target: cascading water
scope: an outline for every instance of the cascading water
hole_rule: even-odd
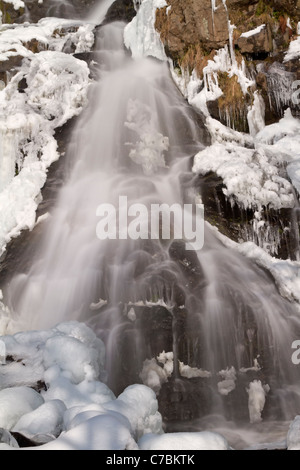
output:
[[[97,207],[104,202],[118,207],[120,195],[128,197],[128,204],[142,203],[149,208],[152,203],[181,204],[195,200],[194,182],[191,172],[191,158],[209,141],[201,119],[184,101],[171,79],[167,65],[152,59],[133,61],[123,48],[123,23],[114,23],[100,28],[96,49],[99,68],[99,81],[91,87],[89,105],[79,120],[68,153],[67,180],[59,195],[56,207],[46,225],[44,238],[29,272],[15,276],[5,291],[5,299],[21,329],[48,328],[61,321],[80,320],[90,325],[106,344],[108,384],[118,393],[128,384],[139,381],[144,362],[153,359],[163,352],[173,351],[173,371],[167,383],[163,384],[159,398],[162,412],[170,427],[173,422],[194,419],[217,414],[231,421],[249,423],[249,400],[255,386],[265,391],[267,398],[264,418],[268,420],[292,420],[300,411],[300,395],[297,391],[298,371],[291,361],[291,345],[300,332],[296,308],[279,294],[271,276],[237,253],[224,247],[217,239],[208,225],[205,229],[205,247],[197,253],[185,250],[184,242],[157,240],[99,240],[96,235]],[[209,373],[188,378],[181,375],[179,361],[198,371],[205,370]],[[164,397],[171,387],[178,400],[171,411]],[[196,396],[199,404],[192,400],[185,410],[185,393],[190,397]],[[213,427],[210,420],[199,422],[200,428]]]
[[[51,17],[64,18],[62,17],[71,18],[76,17],[76,11],[74,7],[70,1],[66,0],[62,2],[59,0],[53,0],[50,5],[47,11],[47,16]]]

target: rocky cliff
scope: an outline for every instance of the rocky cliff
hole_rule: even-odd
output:
[[[204,0],[200,2],[196,0],[167,0],[168,6],[158,10],[155,27],[159,33],[167,54],[174,62],[177,67],[191,72],[195,69],[199,78],[203,78],[203,70],[209,60],[215,56],[217,50],[227,45],[232,47],[239,64],[244,59],[248,76],[255,77],[256,85],[249,90],[249,95],[245,97],[234,77],[220,76],[219,84],[223,92],[223,96],[218,101],[208,104],[211,114],[225,124],[229,124],[236,129],[242,131],[249,131],[248,124],[246,119],[247,109],[256,89],[264,98],[266,109],[266,124],[273,122],[281,117],[286,106],[294,107],[291,101],[279,110],[271,90],[277,85],[268,76],[274,73],[273,63],[282,63],[283,55],[297,32],[297,24],[300,19],[300,0]],[[296,62],[290,61],[281,66],[282,70],[292,74],[291,81],[299,79],[299,71]],[[227,118],[229,114],[232,118],[230,123]],[[294,109],[295,114],[299,111]]]

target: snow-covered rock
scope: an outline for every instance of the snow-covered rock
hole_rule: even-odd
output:
[[[21,434],[29,438],[33,438],[37,435],[48,435],[54,438],[59,436],[63,429],[63,417],[66,410],[64,403],[58,400],[54,400],[43,404],[33,411],[23,415],[13,428],[13,431]]]
[[[0,391],[0,427],[8,430],[12,430],[12,429],[23,415],[33,411],[44,403],[44,401],[40,394],[30,388],[26,387],[13,387],[15,388],[10,388]]]
[[[185,433],[168,433],[161,435],[147,434],[140,439],[138,443],[141,450],[193,450],[229,450],[230,448],[225,439],[220,434],[209,432],[187,432]]]

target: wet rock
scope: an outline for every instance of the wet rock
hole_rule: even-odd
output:
[[[211,0],[204,0],[200,2],[193,0],[186,2],[182,0],[168,0],[168,4],[171,8],[168,12],[166,7],[157,11],[156,29],[160,32],[161,38],[169,55],[174,58],[182,57],[189,47],[199,43],[203,44],[206,49],[217,49],[224,46],[228,41],[229,37],[228,28],[224,27],[227,23],[227,12],[222,2],[214,14],[212,14],[212,9]]]
[[[273,51],[273,43],[272,32],[268,23],[260,31],[255,34],[248,36],[242,36],[237,40],[237,44],[242,54],[246,53],[251,55],[256,54],[264,53],[267,55]]]
[[[11,3],[7,3],[2,0],[0,0],[0,10],[2,13],[2,23],[12,24],[18,21],[18,19],[22,18],[22,16],[24,13],[24,8],[15,9],[13,4]]]
[[[25,93],[25,91],[28,87],[27,81],[25,77],[21,79],[18,84],[18,89],[19,93]]]
[[[10,78],[17,73],[18,69],[21,65],[24,58],[20,55],[13,55],[8,58],[10,59],[4,61],[0,61],[0,80],[2,80],[6,86],[8,82],[9,82]]]
[[[127,23],[129,22],[135,17],[136,13],[133,2],[133,0],[116,0],[113,4],[109,9],[107,13],[104,21],[103,24],[107,24],[116,21],[123,21]]]
[[[22,448],[32,447],[36,447],[46,442],[38,443],[33,440],[28,438],[22,434],[18,432],[12,432],[11,434],[13,438],[17,444],[17,447]]]
[[[206,285],[206,281],[204,273],[196,252],[186,250],[185,242],[179,240],[173,242],[170,247],[169,250],[170,257],[176,262],[185,278],[187,279],[185,285],[188,285],[190,290],[192,291],[196,289],[202,290]]]
[[[213,396],[211,388],[211,379],[203,378],[186,379],[184,378],[173,378],[168,380],[162,387],[158,397],[159,410],[168,429],[172,429],[172,425],[179,421],[181,422],[194,420],[203,416],[210,414],[212,405]]]

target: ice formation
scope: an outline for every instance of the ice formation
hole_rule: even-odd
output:
[[[262,385],[261,381],[255,380],[249,384],[249,388],[247,391],[249,396],[248,407],[249,411],[250,423],[254,424],[262,421],[261,415],[263,411],[265,404],[266,400],[266,396],[270,390],[270,387],[267,385]]]
[[[129,387],[117,398],[101,379],[104,372],[104,360],[105,350],[102,341],[84,324],[76,322],[61,323],[51,330],[26,332],[1,337],[1,341],[5,344],[7,361],[0,369],[0,428],[6,429],[6,434],[1,438],[0,449],[17,448],[16,442],[10,438],[9,431],[19,432],[26,437],[44,445],[37,447],[41,450],[111,450],[138,449],[137,442],[146,433],[153,433],[158,435],[162,433],[162,421],[154,391],[143,385],[134,385]]]
[[[91,25],[78,22],[74,25],[76,32],[69,33],[65,32],[71,24],[69,20],[59,20],[55,18],[42,19],[37,25],[13,25],[1,32],[0,43],[0,59],[5,61],[14,56],[24,57],[22,66],[0,93],[0,108],[1,112],[0,129],[0,157],[1,161],[0,182],[0,254],[4,251],[7,243],[24,229],[32,229],[36,221],[35,213],[40,199],[40,191],[45,183],[48,169],[52,162],[59,158],[54,132],[56,128],[61,126],[74,116],[79,114],[86,103],[89,83],[89,70],[85,62],[62,52],[66,43],[73,43],[77,52],[84,52],[92,46],[94,39]],[[30,50],[31,40],[37,41],[42,52],[34,53]],[[27,85],[21,94],[18,89],[20,81],[25,81]]]

